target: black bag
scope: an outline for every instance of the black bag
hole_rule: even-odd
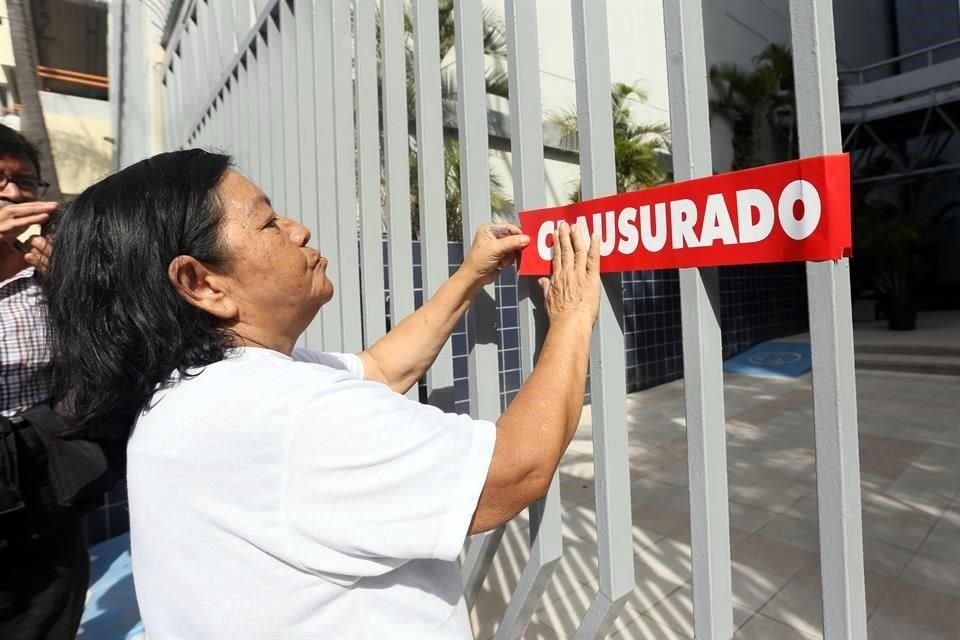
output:
[[[95,505],[113,484],[108,457],[100,443],[71,435],[67,423],[47,405],[40,404],[21,412],[9,419],[0,417],[0,539],[41,535],[77,518]]]

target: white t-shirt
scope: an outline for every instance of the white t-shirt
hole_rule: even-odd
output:
[[[128,478],[134,582],[146,632],[150,640],[218,638],[320,639],[339,638],[472,638],[457,561],[492,458],[496,426],[414,402],[378,383],[362,380],[363,368],[358,356],[297,351],[293,359],[272,350],[247,348],[156,394],[136,425],[128,445]]]

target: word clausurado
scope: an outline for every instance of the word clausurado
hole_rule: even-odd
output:
[[[600,235],[601,271],[607,272],[798,261],[828,261],[851,255],[850,190],[850,167],[847,153],[809,158],[692,180],[550,208],[520,212],[519,219],[523,231],[535,240],[521,253],[520,275],[548,275],[551,267],[553,233],[561,221],[583,224],[591,234],[597,230]]]

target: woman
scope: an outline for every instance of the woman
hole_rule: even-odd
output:
[[[599,303],[598,244],[564,226],[557,234],[553,276],[541,280],[551,324],[536,368],[496,424],[442,412],[401,395],[422,377],[473,298],[530,239],[511,226],[509,236],[497,239],[488,227],[481,228],[462,266],[424,306],[359,355],[317,353],[294,348],[298,337],[334,293],[322,254],[307,246],[310,230],[274,211],[263,192],[229,167],[229,157],[193,150],[159,155],[130,167],[87,189],[73,204],[58,229],[48,282],[58,398],[76,421],[91,428],[132,429],[127,450],[134,580],[145,628],[151,638],[471,638],[457,558],[466,536],[495,528],[544,495],[581,412],[590,338]]]

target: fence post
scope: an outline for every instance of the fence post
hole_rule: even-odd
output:
[[[621,274],[608,274],[602,277],[604,289],[597,324],[593,332],[590,363],[590,381],[595,470],[599,579],[599,588],[576,633],[577,640],[602,637],[615,619],[635,584],[634,569],[626,406],[625,349],[623,323],[623,292]],[[606,3],[589,0],[572,0],[574,56],[583,199],[588,199],[616,193],[616,188],[606,7]]]
[[[414,49],[414,64],[417,146],[418,196],[421,243],[421,267],[424,301],[433,295],[449,277],[449,264],[445,190],[445,162],[439,48],[438,6],[436,0],[414,0],[412,4]],[[446,411],[452,411],[454,405],[453,351],[451,341],[446,341],[426,377],[428,402]]]
[[[508,0],[505,5],[511,128],[511,149],[513,168],[515,205],[517,210],[542,208],[545,204],[544,161],[536,3],[523,0]],[[555,474],[546,498],[531,506],[529,510],[531,553],[497,631],[496,640],[516,640],[523,636],[560,559],[563,550],[559,474]],[[535,280],[522,277],[518,282],[518,311],[521,353],[521,369],[523,380],[530,375],[543,338],[543,331],[538,331],[536,309],[542,298]]]
[[[694,616],[694,628],[697,637],[721,640],[731,637],[733,631],[724,399],[718,270],[714,268],[680,268],[680,280],[690,507]],[[679,181],[711,175],[712,171],[702,7],[699,0],[678,0],[664,3],[674,177]]]
[[[386,187],[388,247],[389,255],[390,309],[391,325],[395,326],[414,311],[414,293],[409,178],[409,142],[405,56],[404,7],[403,2],[382,2],[381,7],[381,70],[384,155]],[[418,391],[416,385],[406,394],[413,399],[418,399]]]
[[[482,5],[474,0],[454,0],[458,132],[461,175],[461,201],[465,252],[472,239],[472,235],[481,224],[489,223],[490,201],[489,162],[484,52],[482,37]],[[496,327],[495,287],[491,284],[480,290],[466,316],[470,405],[470,415],[475,419],[496,420],[500,413],[498,342]],[[468,605],[472,604],[503,534],[503,527],[472,540],[464,564],[465,592]]]
[[[358,178],[359,194],[361,295],[363,306],[363,333],[364,347],[368,348],[385,334],[385,322],[384,275],[380,159],[376,25],[376,4],[374,0],[356,0],[354,19],[356,59],[355,73],[356,107],[356,126],[358,145]]]
[[[865,600],[854,352],[848,258],[832,262],[807,263],[813,384],[824,635],[826,640],[867,637]],[[841,152],[841,142],[832,2],[824,0],[790,0],[790,12],[796,86],[799,147],[801,157]]]
[[[336,229],[339,261],[335,263],[340,305],[342,338],[340,347],[343,351],[356,352],[362,350],[361,299],[359,269],[346,267],[359,264],[356,182],[356,150],[353,95],[353,41],[351,23],[351,6],[347,0],[333,3],[331,44],[333,64],[333,82],[334,130],[332,139],[336,156],[335,168],[336,172],[336,226],[328,229]],[[323,233],[327,229],[321,228],[317,233]]]

